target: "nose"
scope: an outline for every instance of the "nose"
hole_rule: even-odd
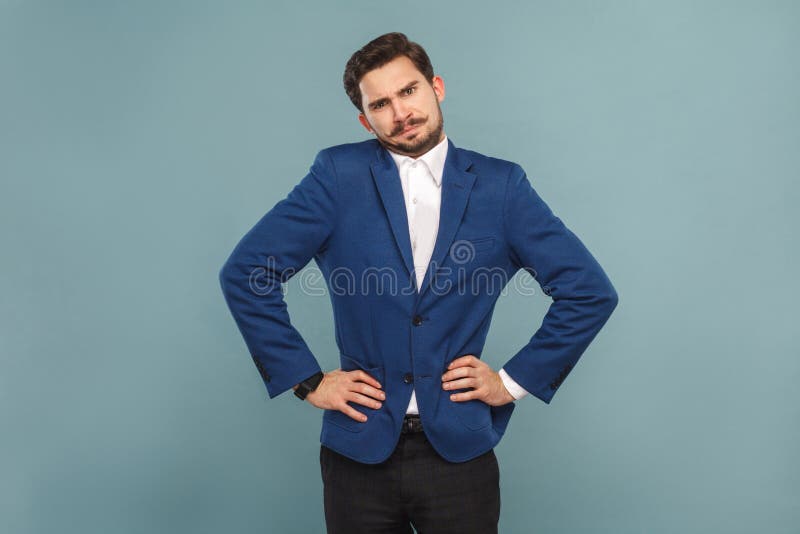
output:
[[[409,109],[398,99],[392,103],[394,115],[394,119],[399,125],[403,125],[410,117],[411,113]]]

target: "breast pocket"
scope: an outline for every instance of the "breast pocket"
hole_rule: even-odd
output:
[[[433,284],[436,290],[442,295],[455,290],[460,294],[496,294],[508,282],[502,272],[497,271],[500,261],[496,258],[500,239],[495,236],[485,236],[472,238],[461,238],[454,241],[450,248],[448,258],[437,271]]]
[[[487,237],[479,238],[468,240],[472,245],[473,248],[477,251],[487,250],[493,248],[495,239],[492,235]]]
[[[495,236],[484,236],[486,237],[468,238],[463,238],[455,240],[451,245],[449,253],[450,258],[454,264],[459,265],[469,264],[478,257],[493,249],[495,245]]]
[[[348,400],[348,405],[352,407],[357,411],[367,416],[367,421],[365,422],[355,420],[348,415],[338,410],[325,410],[323,416],[323,420],[352,432],[360,432],[376,417],[377,413],[385,408],[385,403],[382,403],[381,408],[375,409]],[[362,370],[375,379],[383,386],[384,382],[384,366],[378,366],[370,367],[366,366],[361,362],[350,356],[340,353],[341,370],[345,371]]]

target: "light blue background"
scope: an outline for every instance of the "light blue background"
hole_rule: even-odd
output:
[[[457,146],[520,162],[545,200],[600,260],[619,292],[621,305],[548,406],[531,396],[520,402],[497,452],[501,467],[502,533],[791,533],[800,522],[800,364],[798,360],[798,203],[800,199],[800,5],[796,2],[453,2],[59,2],[0,0],[0,531],[11,533],[315,533],[325,531],[318,455],[321,412],[288,393],[270,400],[222,298],[216,274],[238,239],[307,172],[316,152],[325,146],[368,138],[341,86],[342,70],[351,53],[382,32],[401,31],[425,46],[446,85],[445,131]],[[539,290],[532,298],[510,292],[499,301],[484,358],[497,369],[532,336],[550,301]],[[286,289],[291,317],[327,371],[338,364],[328,295],[304,294],[295,278]]]

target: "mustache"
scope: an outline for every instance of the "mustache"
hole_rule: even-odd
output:
[[[392,136],[397,135],[407,128],[411,126],[416,126],[424,123],[427,119],[422,118],[420,119],[412,120],[396,129],[392,132]]]

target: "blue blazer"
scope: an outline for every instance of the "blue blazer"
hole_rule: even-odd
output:
[[[324,410],[320,440],[324,445],[361,463],[378,463],[388,459],[399,439],[402,422],[414,387],[424,431],[435,450],[449,462],[465,462],[493,448],[503,436],[516,403],[493,408],[481,400],[450,401],[451,391],[443,390],[441,376],[451,361],[465,354],[481,355],[497,298],[519,268],[529,272],[552,301],[546,316],[528,343],[504,364],[505,371],[521,386],[547,404],[617,305],[617,293],[596,259],[535,192],[520,165],[456,147],[448,137],[448,149],[442,178],[440,224],[428,271],[417,292],[405,204],[398,170],[388,151],[374,139],[329,147],[318,152],[308,174],[246,233],[218,273],[224,297],[272,399],[322,369],[290,319],[280,286],[314,259],[325,278],[332,305],[341,370],[362,369],[380,382],[387,397],[378,410],[350,403],[369,418],[361,423],[337,410]],[[527,327],[531,321],[520,318],[520,327]]]

